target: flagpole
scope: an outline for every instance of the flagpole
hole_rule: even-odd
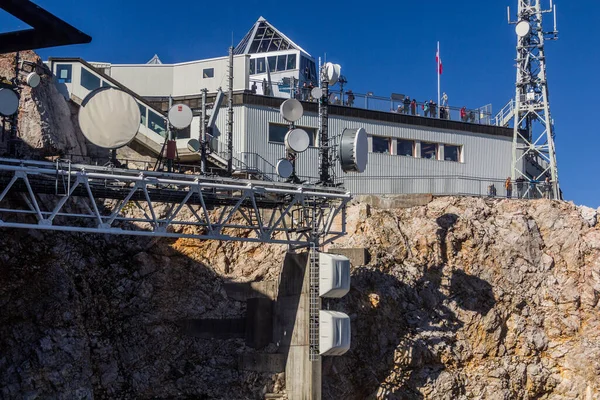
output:
[[[437,55],[436,59],[437,59],[436,65],[438,84],[438,100],[437,105],[438,103],[437,110],[437,116],[439,119],[440,113],[441,102],[440,87],[440,83],[441,79],[440,72],[440,63],[441,59],[440,50],[440,44],[438,40],[437,47]]]

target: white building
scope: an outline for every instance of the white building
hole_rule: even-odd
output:
[[[387,111],[400,103],[391,100],[383,105],[385,111],[366,109],[371,98],[366,97],[364,103],[356,101],[351,108],[341,101],[336,105],[330,105],[329,132],[333,137],[346,128],[364,127],[369,134],[369,160],[366,172],[362,174],[345,174],[338,169],[336,173],[338,180],[353,193],[389,194],[396,193],[472,194],[486,194],[490,184],[494,184],[499,196],[503,191],[502,183],[511,172],[512,129],[478,122],[479,118],[466,122],[454,116],[454,120],[433,118]],[[289,127],[279,114],[279,107],[284,98],[295,96],[294,86],[301,86],[306,82],[316,82],[315,60],[303,49],[261,17],[234,50],[234,131],[234,165],[240,170],[260,171],[260,175],[270,179],[277,179],[274,167],[279,159],[285,157],[283,138]],[[48,63],[65,95],[78,103],[93,89],[108,85],[124,88],[137,98],[142,114],[140,129],[135,141],[157,156],[165,140],[166,128],[164,117],[171,97],[175,103],[187,103],[196,113],[190,129],[177,132],[177,148],[182,161],[188,164],[199,161],[199,156],[186,150],[189,137],[198,138],[200,130],[199,108],[202,88],[208,89],[210,99],[214,99],[216,91],[227,84],[228,56],[176,64],[162,64],[156,56],[147,64],[130,64],[88,63],[79,59],[51,58]],[[311,147],[297,158],[298,175],[309,181],[315,181],[318,174],[318,110],[315,102],[304,101],[305,114],[296,124],[311,134]],[[221,111],[217,119],[212,146],[214,150],[212,160],[217,166],[224,155],[226,113]],[[537,172],[536,165],[527,166],[532,176]],[[273,95],[263,96],[263,90]]]

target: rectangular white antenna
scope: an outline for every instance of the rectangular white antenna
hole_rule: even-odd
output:
[[[553,0],[550,0],[550,9],[552,10],[554,8],[553,5]]]
[[[554,16],[554,31],[555,33],[559,32],[557,30],[557,20],[556,5],[553,6]]]
[[[511,23],[510,18],[510,6],[508,6],[507,9],[507,19],[509,24]]]

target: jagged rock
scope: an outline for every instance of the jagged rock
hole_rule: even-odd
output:
[[[591,227],[595,226],[597,222],[597,218],[598,212],[597,210],[589,207],[583,206],[579,206],[581,207],[578,207],[580,213],[582,217],[588,224]]]

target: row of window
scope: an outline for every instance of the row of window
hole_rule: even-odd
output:
[[[266,73],[267,63],[270,71],[275,72],[289,70],[293,70],[297,68],[296,63],[296,54],[284,54],[282,55],[265,57],[261,57],[253,59],[250,59],[250,64],[249,71],[250,75]]]
[[[396,139],[396,147],[394,152],[392,139],[387,137],[372,136],[372,153],[378,153],[393,154],[401,156],[418,157],[428,159],[461,162],[461,153],[462,147],[457,145],[443,144],[420,141],[420,154],[417,154],[416,140]],[[441,149],[443,145],[443,156]]]
[[[142,104],[138,102],[141,115],[141,119],[140,123],[163,137],[167,137],[167,129],[166,122],[163,116],[159,115]],[[112,86],[106,81],[102,80],[93,73],[82,67],[80,78],[80,85],[86,89],[92,91],[98,88]],[[58,64],[56,71],[57,79],[59,83],[72,83],[72,64]],[[185,129],[173,131],[175,137],[179,139],[190,138],[190,127]]]

